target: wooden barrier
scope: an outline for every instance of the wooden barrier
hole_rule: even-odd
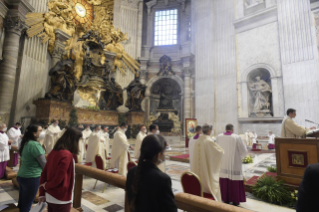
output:
[[[75,164],[75,171],[76,175],[75,179],[74,196],[73,207],[79,211],[83,211],[81,207],[82,190],[83,180],[83,176],[87,176],[123,189],[125,190],[126,181],[126,177],[101,170],[83,165],[79,164]],[[244,209],[230,205],[218,202],[189,194],[183,193],[179,193],[175,195],[175,201],[178,208],[185,211],[192,212],[250,212],[250,210]],[[128,205],[128,201],[126,195],[122,198],[125,198],[125,212],[130,212]]]

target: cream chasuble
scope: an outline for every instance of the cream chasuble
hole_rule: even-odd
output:
[[[201,135],[196,141],[194,149],[193,156],[191,164],[191,171],[198,175],[201,181],[203,188],[203,192],[211,194],[214,196],[215,200],[221,202],[221,197],[219,181],[219,174],[223,156],[224,150],[216,143],[212,139],[209,135]]]
[[[137,136],[136,139],[135,145],[134,149],[135,149],[134,153],[134,157],[135,159],[139,159],[140,155],[140,151],[142,142],[143,140],[146,136],[146,134],[144,132],[140,131]]]
[[[46,132],[48,130],[44,129],[43,129],[42,133],[43,131],[44,135],[43,137],[39,137],[38,140],[38,141],[41,145],[41,147],[44,143]]]
[[[309,130],[311,129],[300,126],[293,121],[293,119],[288,116],[286,116],[283,121],[282,123],[281,136],[281,137],[286,138],[298,138],[304,135],[309,132]]]
[[[109,133],[108,132],[104,132],[103,136],[104,135],[105,142],[104,143],[104,147],[108,155],[110,152],[110,150],[109,146],[110,148],[109,140],[110,142]],[[107,155],[106,155],[107,158],[109,156]],[[105,154],[104,152],[103,156]]]
[[[93,131],[88,140],[88,147],[86,155],[86,162],[91,162],[95,161],[95,157],[98,153],[102,158],[105,163],[104,152],[104,145],[105,139],[103,133],[104,132],[98,131],[99,132]]]
[[[82,163],[83,161],[84,153],[85,145],[83,137],[79,140],[79,152],[78,159],[78,163]]]
[[[126,176],[127,172],[128,155],[127,150],[130,145],[127,140],[124,130],[120,129],[118,129],[114,135],[112,150],[111,157],[111,167],[114,168],[118,168],[119,170],[119,174],[125,176]]]
[[[52,124],[47,128],[46,133],[46,135],[44,140],[44,144],[46,148],[46,153],[49,154],[52,150],[53,149],[55,144],[57,141],[63,134],[65,130],[63,131],[61,131],[60,127],[57,125]],[[57,133],[56,135],[54,134]]]

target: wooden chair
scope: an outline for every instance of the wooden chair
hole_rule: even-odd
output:
[[[111,173],[117,174],[120,171],[116,170],[118,171],[114,171],[114,169],[105,169],[105,166],[103,158],[102,159],[101,155],[97,154],[95,157],[96,168],[102,170],[104,170]],[[106,187],[107,183],[106,182],[102,191],[103,194]],[[95,189],[95,188],[97,184],[98,180],[97,179],[93,189]]]
[[[201,183],[200,179],[195,173],[191,172],[186,172],[181,175],[181,182],[183,189],[184,193],[187,193],[198,196],[213,200],[215,200],[213,196],[211,194],[203,192],[202,184]]]
[[[127,164],[127,171],[130,171],[128,170],[134,167],[137,166],[137,163],[133,161],[129,161]]]

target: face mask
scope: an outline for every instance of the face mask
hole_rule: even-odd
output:
[[[146,134],[147,132],[146,128],[143,132]]]
[[[163,160],[159,159],[158,158],[159,164],[160,164],[164,163],[166,159],[164,155],[164,159]]]
[[[124,130],[125,133],[127,130],[127,128],[122,129]]]
[[[7,128],[3,128],[3,131],[7,131]]]
[[[41,139],[45,137],[45,132],[41,132],[39,135],[39,139]]]
[[[158,130],[157,129],[156,134],[160,134],[160,130]]]

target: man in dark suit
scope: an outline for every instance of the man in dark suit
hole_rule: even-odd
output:
[[[315,212],[319,211],[319,163],[315,163],[317,164],[312,164],[307,166],[305,170],[304,175],[302,181],[299,186],[298,193],[298,198],[296,206],[296,212]]]

